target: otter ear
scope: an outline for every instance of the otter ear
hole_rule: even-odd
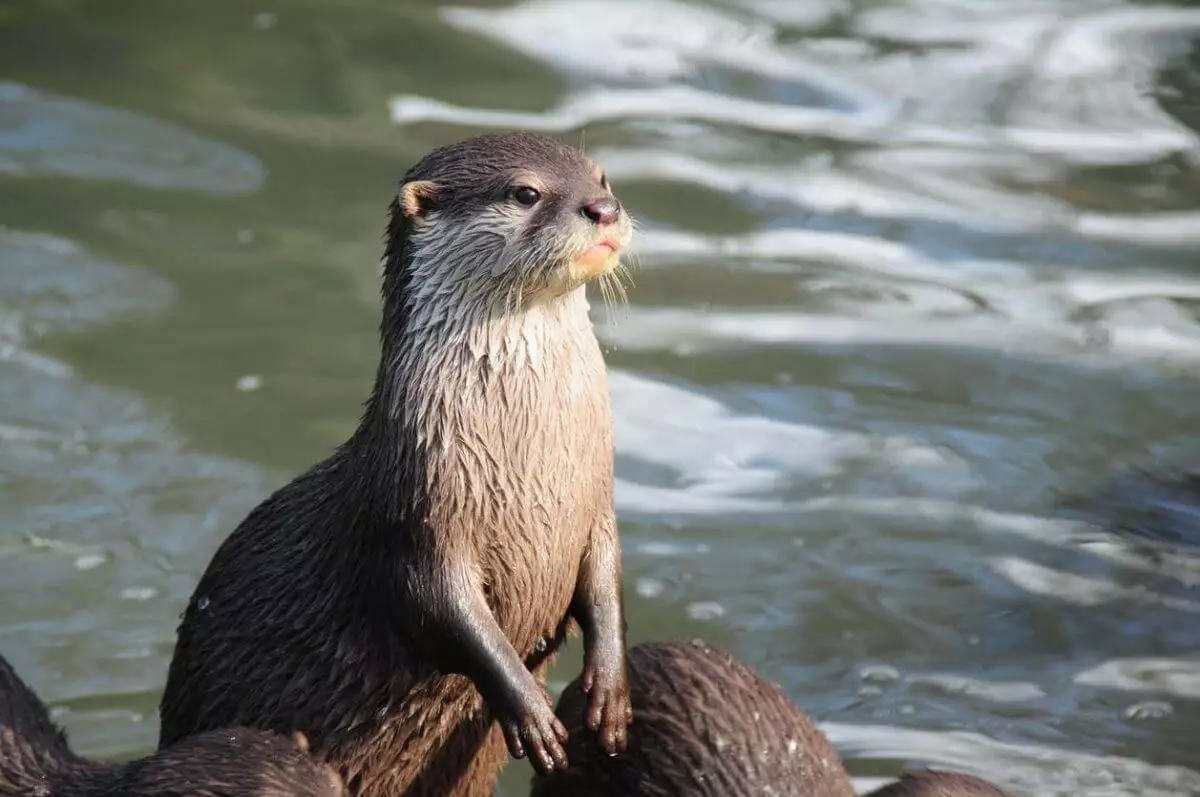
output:
[[[425,214],[434,209],[440,187],[433,181],[415,180],[403,184],[400,188],[398,195],[399,204],[401,211],[406,218],[411,219]]]

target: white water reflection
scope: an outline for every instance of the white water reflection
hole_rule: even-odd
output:
[[[864,136],[890,143],[931,143],[1013,148],[1077,163],[1137,163],[1175,151],[1196,151],[1197,136],[1161,110],[1146,89],[1154,68],[1171,54],[1168,36],[1200,28],[1200,11],[1167,7],[1092,9],[1077,3],[1040,3],[1018,12],[1009,4],[887,4],[854,11],[819,4],[805,13],[810,23],[842,10],[848,17],[847,33],[869,40],[905,41],[922,47],[917,52],[877,53],[872,49],[830,49],[824,36],[793,47],[778,43],[777,21],[668,0],[564,1],[530,0],[502,9],[449,8],[442,13],[450,24],[493,38],[562,69],[592,77],[658,83],[692,77],[707,64],[746,72],[763,81],[793,81],[803,84],[803,96],[823,95],[825,107],[859,108],[852,113],[748,101],[714,92],[667,85],[620,91],[586,89],[544,115],[479,111],[399,97],[391,107],[395,121],[435,118],[466,124],[494,124],[564,130],[611,118],[639,116],[689,118],[779,132],[834,135],[845,140]]]
[[[1037,322],[1009,323],[994,318],[976,317],[948,320],[924,318],[898,319],[886,324],[858,316],[817,315],[764,311],[742,312],[714,312],[702,317],[685,310],[634,310],[621,326],[603,332],[604,340],[621,348],[668,351],[686,355],[729,348],[742,349],[756,345],[813,344],[952,347],[1018,354],[1023,357],[1074,358],[1082,365],[1109,367],[1116,364],[1101,354],[1088,356],[1092,350],[1133,357],[1171,358],[1194,365],[1200,358],[1200,329],[1191,324],[1182,332],[1163,327],[1153,318],[1147,327],[1120,327],[1108,330],[1106,337],[1093,343],[1096,325],[1057,325]]]
[[[899,435],[884,438],[775,420],[753,414],[732,411],[715,399],[687,389],[617,371],[610,373],[619,456],[637,462],[639,474],[651,470],[659,475],[653,483],[647,475],[636,481],[619,476],[616,490],[619,509],[626,512],[711,514],[777,510],[782,505],[779,496],[795,485],[820,484],[834,476],[856,468],[928,470],[948,484],[962,477],[963,463],[950,454]]]
[[[953,768],[982,776],[1018,793],[1048,797],[1174,797],[1200,793],[1200,774],[1181,767],[1157,766],[1119,756],[1100,756],[1066,750],[1000,742],[976,733],[961,731],[930,732],[900,727],[824,723],[820,726],[842,753],[864,758],[893,758],[918,764],[936,762],[938,768]]]
[[[1169,213],[1144,213],[1126,216],[1092,213],[1079,214],[1076,227],[1080,233],[1094,239],[1135,243],[1148,246],[1157,246],[1167,248],[1195,248],[1200,246],[1200,213],[1192,211]]]
[[[170,284],[149,273],[122,267],[94,256],[73,242],[54,236],[30,233],[0,227],[0,260],[4,262],[2,287],[0,291],[0,334],[8,344],[19,345],[51,331],[77,331],[111,318],[136,312],[149,312],[163,309],[173,299],[174,289]]]
[[[1089,686],[1168,695],[1191,700],[1200,699],[1200,659],[1194,656],[1190,658],[1126,658],[1110,660],[1091,668],[1080,671],[1075,677],[1076,682]]]
[[[473,109],[415,96],[398,96],[389,103],[392,120],[399,124],[427,121],[441,121],[464,125],[524,128],[556,132],[585,127],[607,121],[631,121],[635,119],[686,120],[735,125],[762,132],[802,134],[824,134],[847,139],[870,139],[890,117],[864,114],[847,115],[819,108],[787,106],[729,96],[684,85],[668,85],[649,88],[596,88],[580,90],[546,112],[532,112]]]
[[[806,59],[776,43],[776,27],[770,21],[743,14],[735,15],[693,3],[670,0],[528,0],[503,9],[447,8],[441,14],[449,23],[464,30],[497,40],[578,76],[628,82],[661,82],[691,77],[706,65],[714,65],[776,79],[800,81],[811,91],[821,92],[843,104],[855,106],[881,102],[882,96],[864,90],[839,71],[826,68],[820,58]],[[588,19],[588,25],[576,25],[573,20]]]
[[[1047,698],[1047,693],[1040,685],[1030,682],[993,682],[951,673],[913,673],[904,680],[909,684],[931,687],[949,694],[962,695],[998,703],[1024,703],[1041,700]]]
[[[1014,557],[996,557],[989,562],[993,569],[1029,593],[1053,598],[1075,606],[1096,607],[1116,603],[1129,603],[1158,606],[1190,614],[1200,614],[1200,601],[1178,598],[1159,594],[1140,586],[1127,588],[1106,578],[1084,576],[1056,569]]]
[[[987,4],[886,5],[869,8],[854,18],[855,32],[931,47],[917,56],[900,55],[876,59],[863,65],[863,76],[879,89],[890,86],[908,99],[913,119],[950,126],[987,125],[997,143],[1078,163],[1138,163],[1175,151],[1197,152],[1197,134],[1176,121],[1158,106],[1151,91],[1155,68],[1175,52],[1170,47],[1179,32],[1200,29],[1200,11],[1161,6],[1090,8],[1082,4],[1046,4],[1019,14],[1010,4]]]
[[[1200,277],[1121,265],[1115,270],[1095,263],[1084,271],[1028,261],[931,258],[902,243],[821,230],[787,229],[717,237],[679,231],[646,229],[635,244],[635,255],[642,268],[663,268],[685,263],[727,270],[740,262],[796,275],[793,294],[777,304],[747,309],[718,309],[701,314],[686,308],[634,307],[600,332],[608,341],[623,348],[701,351],[717,347],[763,344],[946,345],[978,348],[1027,357],[1071,357],[1085,365],[1116,365],[1130,358],[1176,359],[1193,365],[1200,354],[1200,323],[1188,304],[1200,301]]]
[[[807,162],[774,164],[752,161],[738,162],[727,159],[719,163],[683,151],[605,148],[592,151],[614,180],[662,180],[729,193],[788,202],[822,212],[852,211],[884,219],[926,218],[996,230],[1017,230],[1067,228],[1075,223],[1076,214],[1062,203],[1043,197],[1022,196],[986,183],[983,178],[998,156],[968,151],[951,153],[936,149],[937,157],[922,157],[931,150],[888,150],[851,156],[838,169],[816,155]],[[929,160],[918,168],[910,159]]]
[[[14,83],[0,81],[0,173],[30,177],[58,176],[103,180],[118,180],[145,187],[203,191],[220,194],[240,194],[258,190],[265,178],[265,169],[257,158],[228,144],[208,139],[172,124],[124,109],[111,108],[80,99],[60,96]]]

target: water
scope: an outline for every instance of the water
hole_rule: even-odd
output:
[[[1058,509],[1061,495],[1102,483],[1125,464],[1185,456],[1196,431],[1200,355],[1200,125],[1196,6],[1093,0],[690,0],[561,0],[512,4],[147,2],[23,2],[0,8],[0,649],[53,707],[80,752],[123,759],[150,750],[177,617],[215,546],[265,493],[322,456],[353,428],[376,364],[377,272],[384,208],[402,171],[432,146],[493,126],[529,126],[585,142],[640,222],[630,308],[596,316],[612,369],[631,640],[701,636],[749,661],[821,721],[864,788],[911,765],[959,766],[1036,795],[1200,795],[1200,557],[1180,550],[1148,552]],[[505,772],[503,794],[524,794],[527,766]],[[559,686],[578,671],[577,649],[553,673]]]

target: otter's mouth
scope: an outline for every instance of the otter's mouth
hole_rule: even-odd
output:
[[[589,280],[613,269],[619,260],[621,244],[614,240],[606,239],[594,245],[571,261],[572,276],[580,280]]]

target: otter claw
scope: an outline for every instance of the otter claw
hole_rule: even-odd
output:
[[[547,775],[557,770],[567,770],[568,762],[564,746],[568,739],[568,733],[565,727],[546,706],[544,713],[549,717],[527,717],[523,723],[504,723],[503,728],[509,752],[515,758],[529,757],[530,763],[539,774]]]
[[[603,668],[593,663],[586,668],[581,682],[584,692],[590,694],[585,721],[589,729],[598,732],[601,749],[609,756],[615,756],[627,750],[628,738],[627,728],[633,718],[627,675],[622,656],[617,665]]]

